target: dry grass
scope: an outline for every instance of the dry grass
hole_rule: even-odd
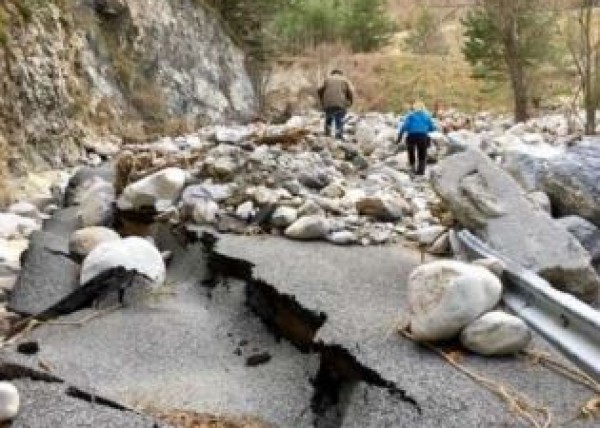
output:
[[[188,411],[177,411],[157,412],[150,412],[157,419],[169,424],[175,428],[274,428],[273,425],[268,424],[253,418],[241,418],[225,417],[206,414],[201,414]]]
[[[356,104],[352,109],[356,111],[392,111],[399,112],[407,108],[415,98],[421,99],[430,107],[435,101],[446,107],[454,107],[467,111],[478,111],[482,110],[505,111],[510,109],[511,96],[508,86],[504,84],[493,86],[487,82],[472,78],[470,66],[460,58],[453,55],[445,56],[417,55],[391,51],[367,54],[351,54],[338,50],[336,54],[325,56],[315,54],[295,59],[297,66],[301,67],[315,89],[327,71],[335,67],[343,69],[356,88]]]

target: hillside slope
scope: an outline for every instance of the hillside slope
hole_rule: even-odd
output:
[[[256,107],[254,91],[245,70],[243,53],[235,46],[216,17],[196,0],[77,0],[70,1],[7,0],[0,7],[0,56],[4,66],[0,71],[0,141],[4,140],[10,149],[4,152],[11,170],[16,171],[31,167],[56,167],[77,161],[84,145],[97,145],[107,136],[111,142],[146,139],[161,133],[175,133],[211,121],[253,116]]]

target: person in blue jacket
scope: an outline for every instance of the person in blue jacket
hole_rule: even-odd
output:
[[[422,102],[418,101],[413,104],[413,108],[398,125],[398,143],[402,140],[403,135],[407,134],[406,142],[408,155],[408,159],[412,173],[416,175],[424,175],[425,171],[427,156],[427,151],[430,144],[430,138],[428,134],[437,129],[431,116],[426,110]]]

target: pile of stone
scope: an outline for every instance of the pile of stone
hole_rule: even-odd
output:
[[[347,126],[347,141],[340,141],[323,135],[321,117],[316,114],[308,117],[294,117],[287,124],[279,126],[250,125],[225,127],[218,126],[201,129],[197,134],[133,148],[132,151],[169,152],[173,157],[202,152],[191,164],[163,169],[129,184],[118,198],[117,205],[121,212],[153,212],[157,217],[176,223],[188,222],[216,227],[220,230],[239,233],[266,232],[300,240],[325,240],[339,245],[353,244],[368,245],[398,242],[404,235],[421,236],[417,231],[426,228],[426,235],[439,235],[444,229],[431,210],[439,200],[426,183],[414,183],[409,176],[405,155],[397,153],[395,118],[391,115],[371,114],[351,118]],[[99,206],[88,207],[85,195],[81,199],[82,212],[96,214],[103,211]],[[96,194],[100,184],[92,186],[91,193]]]
[[[502,272],[502,266],[497,260],[483,259],[470,264],[458,261],[444,260],[422,265],[412,272],[408,282],[410,320],[408,328],[414,340],[429,342],[444,341],[459,338],[464,347],[478,354],[488,356],[496,356],[514,354],[525,349],[531,340],[532,335],[525,323],[519,318],[499,310],[494,310],[500,302],[502,291],[502,284],[498,277]]]

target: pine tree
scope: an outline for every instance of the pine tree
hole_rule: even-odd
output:
[[[393,33],[396,25],[388,15],[386,10],[387,4],[386,0],[347,0],[341,4],[345,10],[344,29],[344,35],[350,43],[352,50],[356,52],[367,52],[372,51],[386,44]]]
[[[546,11],[542,0],[481,0],[478,6],[470,12],[462,21],[465,31],[466,40],[463,47],[463,53],[474,69],[476,77],[496,79],[509,77],[514,97],[514,113],[516,121],[525,121],[528,116],[528,81],[531,71],[552,57],[552,49],[550,45],[555,28],[554,16]]]

